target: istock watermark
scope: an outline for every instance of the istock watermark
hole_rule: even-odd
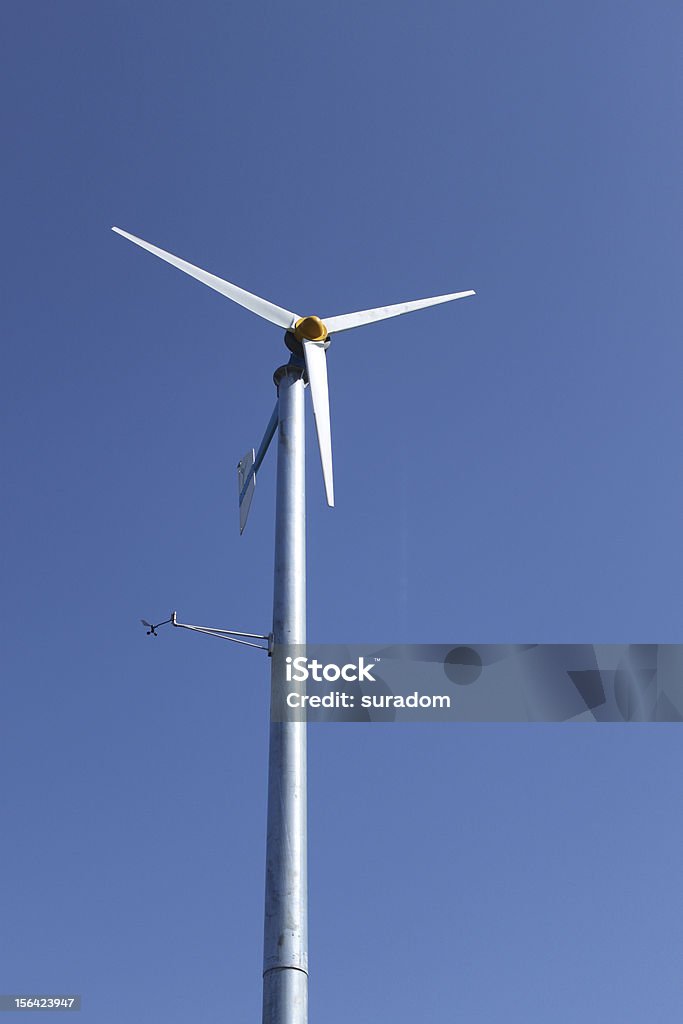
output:
[[[310,660],[304,655],[295,657],[285,656],[286,674],[286,681],[298,683],[307,681],[311,679],[315,682],[336,682],[340,680],[347,682],[377,682],[371,671],[375,664],[365,665],[365,659],[361,656],[355,663],[346,663],[340,666],[332,662],[324,663],[315,659]]]
[[[275,645],[272,652],[272,720],[322,722],[542,722],[683,722],[683,645],[632,644],[516,645],[455,645]]]

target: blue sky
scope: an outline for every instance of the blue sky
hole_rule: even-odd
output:
[[[274,458],[264,465],[246,535],[238,537],[234,466],[259,441],[274,402],[272,372],[286,355],[279,332],[109,232],[114,223],[288,308],[326,315],[473,287],[478,297],[339,336],[329,353],[337,509],[327,510],[309,415],[309,636],[318,642],[680,642],[683,592],[680,229],[680,5],[667,2],[346,4],[88,3],[8,5],[2,14],[3,156],[3,517],[0,943],[1,991],[81,991],[84,1022],[259,1019],[268,679],[262,656],[183,633],[148,639],[137,620],[178,610],[186,620],[267,632],[272,591]],[[311,1020],[598,1022],[678,1021],[681,1001],[681,752],[677,727],[441,726],[340,726],[310,730]]]

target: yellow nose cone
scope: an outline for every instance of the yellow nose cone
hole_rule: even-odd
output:
[[[305,340],[321,342],[325,341],[328,336],[328,332],[323,322],[316,316],[308,316],[297,321],[294,328],[294,334],[297,340],[301,342]]]

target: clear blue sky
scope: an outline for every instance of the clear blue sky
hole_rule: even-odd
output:
[[[271,373],[286,355],[279,332],[109,232],[115,223],[288,308],[324,315],[474,287],[478,297],[338,337],[329,354],[338,508],[327,510],[309,416],[309,636],[320,642],[682,642],[682,523],[680,5],[672,2],[439,3],[33,2],[2,10],[3,268],[2,480],[3,484],[0,901],[0,991],[81,991],[81,1024],[260,1020],[268,665],[260,655],[180,632],[148,640],[137,620],[178,610],[186,620],[267,632],[270,623],[274,459],[264,466],[246,536],[238,535],[234,464],[260,438],[275,399]],[[681,732],[677,726],[339,726],[310,730],[311,1022],[446,1021],[576,1024],[679,1022],[682,1009]]]

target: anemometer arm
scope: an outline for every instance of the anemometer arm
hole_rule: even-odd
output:
[[[182,628],[231,641],[235,643],[270,652],[272,647],[272,635],[256,634],[224,629],[216,627],[208,627],[182,623],[177,620],[177,613],[173,611],[169,619],[154,626],[141,619],[143,625],[150,627],[147,635],[157,635],[155,631],[160,625],[170,623],[175,627]],[[257,640],[266,641],[266,644],[252,642]]]
[[[176,620],[174,612],[173,625],[182,628],[217,637],[221,639],[228,640],[236,643],[270,652],[271,646],[271,635],[247,633],[213,627],[207,627],[181,623]],[[254,640],[260,640],[267,641],[266,645],[252,642]]]

